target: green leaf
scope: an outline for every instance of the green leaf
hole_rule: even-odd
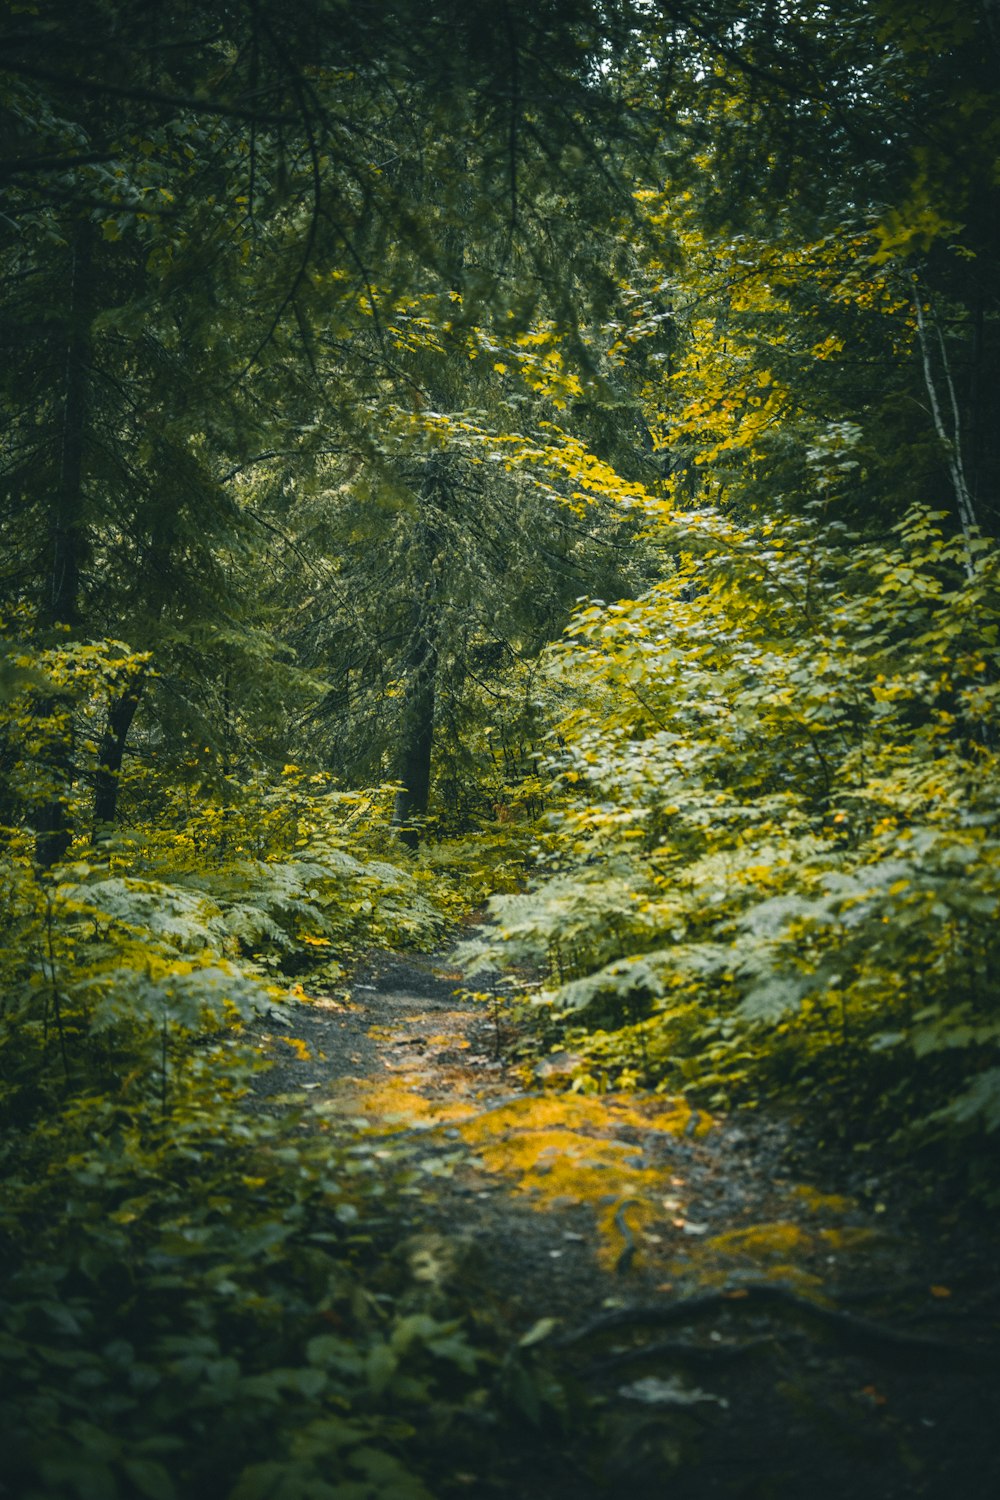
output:
[[[177,1492],[172,1479],[162,1464],[150,1459],[123,1458],[121,1462],[123,1470],[133,1486],[147,1500],[175,1500]]]
[[[532,1326],[518,1341],[518,1348],[529,1348],[547,1339],[557,1326],[560,1320],[553,1317],[540,1317]]]

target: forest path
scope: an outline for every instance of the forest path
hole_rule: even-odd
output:
[[[672,1500],[792,1500],[850,1495],[853,1500],[931,1500],[959,1493],[969,1500],[1000,1494],[1000,1463],[992,1437],[996,1417],[1000,1291],[988,1251],[963,1235],[921,1234],[889,1188],[870,1176],[831,1191],[824,1179],[842,1163],[798,1157],[790,1127],[762,1116],[714,1121],[681,1100],[646,1094],[584,1096],[553,1092],[550,1081],[508,1064],[504,1002],[472,1001],[445,957],[379,953],[356,975],[345,998],[305,997],[262,1042],[274,1065],[260,1080],[259,1104],[270,1110],[305,1106],[314,1126],[363,1139],[409,1174],[412,1214],[399,1230],[410,1278],[443,1305],[452,1290],[486,1304],[513,1334],[557,1350],[560,1367],[601,1403],[604,1494],[670,1495]],[[576,1473],[532,1493],[586,1495]],[[481,1494],[502,1493],[482,1477]]]

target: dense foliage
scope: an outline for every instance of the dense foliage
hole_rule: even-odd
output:
[[[293,986],[337,987],[365,948],[444,943],[454,920],[490,896],[493,921],[468,960],[537,965],[542,1034],[579,1058],[573,1088],[682,1087],[714,1105],[780,1100],[864,1150],[876,1139],[941,1151],[986,1194],[1000,1115],[997,764],[1000,664],[997,10],[990,0],[946,4],[506,3],[230,5],[40,1],[11,7],[0,27],[3,458],[0,462],[0,1143],[5,1169],[3,1344],[15,1483],[26,1496],[422,1496],[440,1446],[479,1441],[484,1402],[542,1399],[488,1330],[401,1303],[379,1272],[393,1240],[387,1205],[414,1190],[407,1168],[246,1108],[253,1034]]]
[[[637,601],[580,610],[568,641],[550,655],[548,671],[563,710],[547,764],[562,794],[549,817],[552,874],[525,894],[493,898],[500,930],[486,952],[543,961],[551,975],[547,998],[592,1064],[577,1079],[587,1089],[627,1081],[690,1085],[715,1105],[754,1101],[763,1089],[794,1092],[826,1127],[867,1140],[878,1131],[971,1137],[972,1151],[998,1125],[996,981],[997,839],[996,691],[998,606],[996,549],[976,540],[968,573],[966,542],[945,540],[934,515],[916,508],[889,542],[867,545],[808,523],[767,524],[751,531],[710,518],[697,550],[682,554],[671,578]]]

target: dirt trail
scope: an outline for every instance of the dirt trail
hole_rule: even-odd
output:
[[[347,998],[303,999],[263,1041],[275,1065],[260,1079],[260,1108],[307,1104],[318,1128],[335,1120],[402,1153],[421,1184],[405,1241],[411,1275],[430,1289],[459,1282],[481,1294],[518,1336],[534,1330],[602,1411],[602,1486],[593,1493],[693,1500],[893,1500],[1000,1495],[1000,1463],[992,1429],[999,1414],[1000,1290],[993,1249],[966,1231],[920,1231],[892,1183],[858,1175],[832,1190],[839,1163],[800,1159],[790,1127],[760,1118],[713,1120],[680,1101],[649,1095],[583,1097],[558,1091],[558,1061],[532,1080],[506,1063],[504,1022],[489,1006],[462,998],[445,960],[384,953],[356,975]],[[587,1493],[576,1478],[536,1494]]]

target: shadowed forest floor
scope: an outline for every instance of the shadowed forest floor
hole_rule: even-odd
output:
[[[449,1475],[440,1493],[543,1497],[669,1494],[675,1500],[774,1500],[850,1496],[857,1500],[1000,1494],[1000,1459],[992,1433],[997,1414],[1000,1294],[995,1241],[956,1211],[934,1213],[894,1175],[811,1146],[791,1124],[761,1115],[713,1119],[682,1100],[647,1094],[582,1096],[560,1091],[560,1058],[533,1067],[513,1061],[514,1023],[504,1004],[470,1000],[445,959],[382,953],[373,956],[345,994],[304,998],[260,1041],[273,1066],[258,1077],[254,1108],[302,1111],[302,1130],[351,1134],[407,1176],[392,1273],[437,1313],[468,1305],[531,1347],[579,1402],[583,1418],[562,1432],[531,1434],[504,1472]]]

